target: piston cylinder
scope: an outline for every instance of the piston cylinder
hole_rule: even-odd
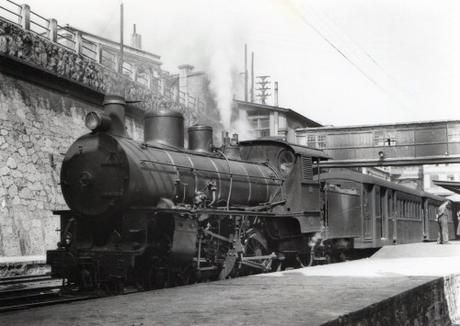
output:
[[[145,114],[144,137],[144,142],[148,144],[165,145],[180,148],[184,148],[184,119],[182,114],[178,112],[165,110],[162,110],[157,112],[149,112]]]
[[[189,149],[193,151],[200,152],[206,152],[204,153],[212,152],[213,148],[213,131],[212,127],[203,125],[195,125],[188,128]]]

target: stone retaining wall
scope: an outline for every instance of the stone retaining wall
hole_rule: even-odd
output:
[[[59,173],[63,155],[71,143],[78,137],[88,132],[84,125],[83,118],[88,111],[101,109],[100,108],[58,93],[28,83],[0,73],[0,256],[16,256],[44,254],[46,249],[54,248],[58,240],[58,217],[51,214],[54,209],[67,209],[59,186]],[[128,132],[134,139],[141,140],[143,136],[142,122],[139,118],[128,117],[127,122]]]
[[[191,125],[199,121],[218,127],[219,123],[208,118],[205,112],[199,112],[184,105],[169,101],[163,95],[152,89],[89,59],[75,53],[62,46],[10,22],[0,19],[0,60],[0,92],[0,256],[15,256],[44,254],[47,249],[55,248],[58,237],[58,218],[52,215],[52,210],[66,209],[59,185],[59,174],[62,158],[68,147],[76,138],[87,132],[82,119],[88,111],[102,109],[98,101],[94,101],[94,94],[101,98],[103,94],[115,94],[123,96],[128,100],[136,100],[141,102],[132,106],[131,114],[126,121],[128,132],[134,139],[141,140],[143,136],[142,112],[158,109],[160,103],[168,102],[168,106],[184,114],[186,125]],[[38,72],[46,83],[42,84],[30,76]],[[21,68],[21,71],[11,67],[10,63]],[[54,87],[65,82],[66,87]],[[66,86],[77,89],[69,92]]]
[[[333,321],[323,324],[323,326],[434,326],[448,326],[460,324],[460,275],[452,275],[429,282],[411,290],[365,308],[365,309],[345,315]]]

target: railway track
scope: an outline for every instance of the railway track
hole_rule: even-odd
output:
[[[34,275],[8,277],[0,279],[0,313],[8,311],[24,309],[41,306],[84,300],[94,298],[96,295],[87,295],[68,293],[62,291],[62,279],[54,279],[48,274]]]

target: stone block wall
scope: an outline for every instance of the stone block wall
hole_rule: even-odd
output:
[[[323,326],[451,326],[460,324],[460,275],[451,275],[430,281],[420,286],[375,304],[369,306],[361,310],[343,316],[337,319],[322,325]]]
[[[86,99],[90,94],[115,94],[123,96],[128,100],[135,100],[141,102],[133,105],[134,109],[126,122],[129,134],[135,139],[141,141],[143,137],[142,112],[158,109],[166,99],[161,93],[114,71],[90,59],[76,53],[33,32],[24,30],[19,26],[0,18],[0,60],[0,92],[0,256],[16,256],[44,254],[47,249],[54,248],[58,239],[58,218],[52,215],[52,210],[67,209],[59,186],[59,172],[63,156],[70,144],[78,137],[87,132],[83,122],[84,115],[91,110],[101,110],[100,106],[79,99]],[[184,114],[186,125],[191,125],[199,121],[214,125],[207,112],[198,112],[181,104],[166,101],[168,106]],[[46,85],[39,84],[26,73],[15,73],[14,69],[1,69],[11,61],[28,71],[39,71],[46,76]],[[59,92],[52,86],[63,81],[79,90],[70,93],[65,89]]]
[[[101,110],[101,108],[17,79],[0,73],[0,256],[15,256],[45,254],[46,249],[54,248],[58,240],[58,217],[52,214],[52,210],[67,209],[59,186],[59,172],[63,156],[70,144],[78,137],[88,132],[84,125],[84,117],[89,110]],[[134,139],[141,140],[143,136],[142,122],[138,118],[128,117],[127,122],[128,132]]]

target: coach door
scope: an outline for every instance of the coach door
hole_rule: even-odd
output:
[[[368,184],[363,184],[362,193],[362,201],[363,223],[363,239],[372,239],[373,232],[372,232],[374,212],[374,195],[373,186]]]
[[[423,238],[425,241],[428,237],[429,239],[429,220],[428,203],[428,199],[422,197],[422,206],[421,204],[422,209],[421,216],[423,223]]]
[[[388,220],[389,214],[388,199],[388,195],[390,191],[389,189],[385,188],[381,188],[380,194],[381,210],[381,239],[387,239],[388,237]]]
[[[383,220],[382,215],[383,217],[382,197],[384,194],[383,188],[382,190],[380,186],[375,185],[374,188],[374,195],[375,211],[374,209],[375,215],[375,230],[376,232],[375,237],[376,241],[380,240],[383,236]]]

